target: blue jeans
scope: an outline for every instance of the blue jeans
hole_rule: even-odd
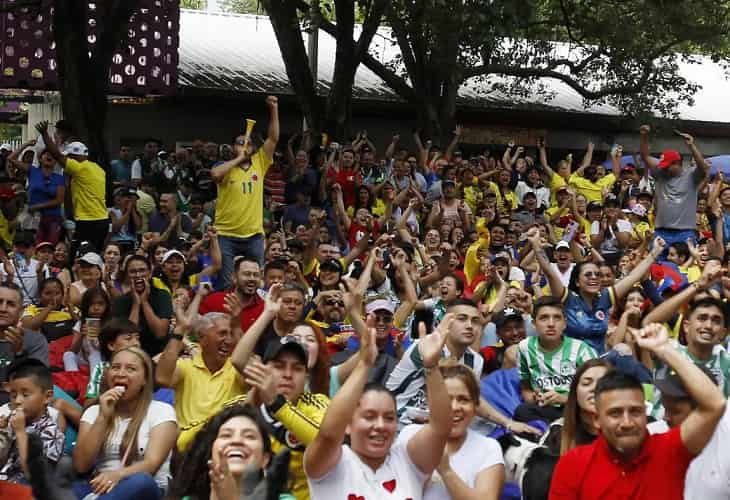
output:
[[[665,261],[668,253],[668,248],[671,244],[681,242],[685,244],[689,238],[696,244],[697,238],[697,232],[694,230],[680,230],[661,228],[655,228],[655,237],[660,237],[664,239],[667,245],[665,250],[660,256],[658,260]]]
[[[254,259],[258,261],[260,266],[263,266],[264,256],[264,238],[262,233],[248,238],[242,238],[218,235],[218,240],[222,256],[222,268],[219,274],[221,278],[219,281],[219,290],[228,290],[233,284],[234,258],[238,256],[246,256]]]
[[[123,479],[108,493],[97,497],[97,500],[159,500],[162,496],[162,492],[152,476],[148,473],[135,473]],[[87,482],[75,482],[72,486],[73,492],[79,500],[83,500],[85,497],[93,492],[91,485]]]

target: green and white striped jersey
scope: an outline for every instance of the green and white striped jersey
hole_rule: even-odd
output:
[[[698,365],[703,365],[713,374],[718,385],[723,391],[726,397],[730,397],[730,356],[723,346],[719,345],[714,346],[711,358],[707,361],[703,361],[696,358],[688,351],[688,347],[680,344],[675,340],[671,340],[674,347],[685,357]],[[664,411],[661,401],[661,392],[655,387],[653,393],[650,415],[658,419],[663,418]],[[661,361],[655,358],[654,361],[655,365],[654,378],[659,379],[663,378],[670,373],[670,367]]]
[[[398,416],[400,426],[412,423],[418,418],[426,418],[429,412],[423,363],[418,348],[419,341],[415,341],[406,351],[390,375],[385,385],[395,396]],[[463,356],[458,361],[472,369],[478,381],[481,377],[484,361],[481,355],[468,347]],[[451,357],[448,347],[444,346],[442,353],[442,359],[446,359]]]
[[[529,383],[532,389],[537,392],[552,390],[558,393],[567,394],[578,367],[588,360],[597,357],[596,352],[586,343],[580,340],[564,336],[562,343],[558,348],[550,352],[545,351],[539,344],[539,337],[530,337],[521,341],[518,346],[518,363],[520,380]]]

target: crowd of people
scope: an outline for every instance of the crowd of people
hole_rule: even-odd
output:
[[[177,149],[150,138],[141,152],[124,143],[110,166],[96,164],[68,121],[37,123],[38,138],[13,151],[0,146],[0,383],[0,496],[123,500],[182,499],[411,500],[422,499],[730,499],[730,456],[721,450],[730,440],[730,417],[724,401],[730,392],[730,358],[726,341],[730,280],[726,252],[730,236],[730,185],[712,171],[690,134],[682,134],[690,159],[671,149],[652,157],[649,125],[639,128],[640,150],[627,156],[619,144],[600,154],[590,142],[581,161],[549,149],[545,137],[524,146],[511,142],[467,154],[460,126],[443,149],[415,133],[409,150],[395,134],[389,144],[375,145],[365,130],[341,145],[307,132],[280,141],[277,97],[266,97],[269,119],[265,135],[239,134],[230,145],[196,142]]]

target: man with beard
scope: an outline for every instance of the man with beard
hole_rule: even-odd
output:
[[[654,499],[683,499],[685,477],[691,460],[702,451],[710,440],[725,409],[725,400],[719,388],[691,361],[670,345],[667,328],[655,322],[634,333],[636,344],[670,367],[682,381],[696,406],[681,424],[664,434],[648,435],[643,386],[635,377],[618,371],[609,372],[598,381],[595,390],[596,422],[601,434],[592,444],[576,447],[563,456],[558,463],[552,477],[550,495],[550,500],[611,498]]]
[[[333,354],[342,350],[354,332],[351,324],[344,321],[346,316],[345,307],[345,301],[341,290],[326,290],[320,292],[315,298],[316,309],[308,316],[307,322],[320,328],[325,337],[329,354]]]
[[[185,314],[178,312],[175,329],[159,359],[155,373],[156,383],[175,390],[175,408],[181,432],[177,442],[179,451],[184,451],[206,420],[218,412],[225,402],[244,393],[245,387],[243,379],[230,361],[230,357],[240,337],[240,330],[231,327],[237,311],[234,311],[234,318],[227,314],[215,312],[198,317],[192,325]],[[199,338],[200,350],[190,359],[178,359],[184,337],[191,333]]]
[[[239,257],[234,264],[234,273],[232,279],[234,286],[233,291],[224,291],[212,293],[204,299],[199,308],[199,314],[203,315],[212,312],[227,312],[225,306],[225,299],[228,294],[236,294],[241,307],[240,322],[242,331],[246,332],[261,314],[264,308],[264,301],[257,292],[261,279],[261,273],[258,261],[249,257]]]
[[[278,342],[291,333],[296,325],[301,321],[307,292],[296,282],[286,282],[282,284],[274,284],[270,289],[268,294],[264,300],[263,310],[258,317],[246,332],[236,348],[237,352],[234,358],[240,360],[248,360],[253,353],[262,358],[271,342]],[[245,367],[245,361],[238,367],[241,371]]]

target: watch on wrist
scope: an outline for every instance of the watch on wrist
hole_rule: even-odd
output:
[[[172,333],[171,335],[170,333],[170,338],[175,340],[182,341],[183,341],[184,337],[183,335],[176,333]]]

